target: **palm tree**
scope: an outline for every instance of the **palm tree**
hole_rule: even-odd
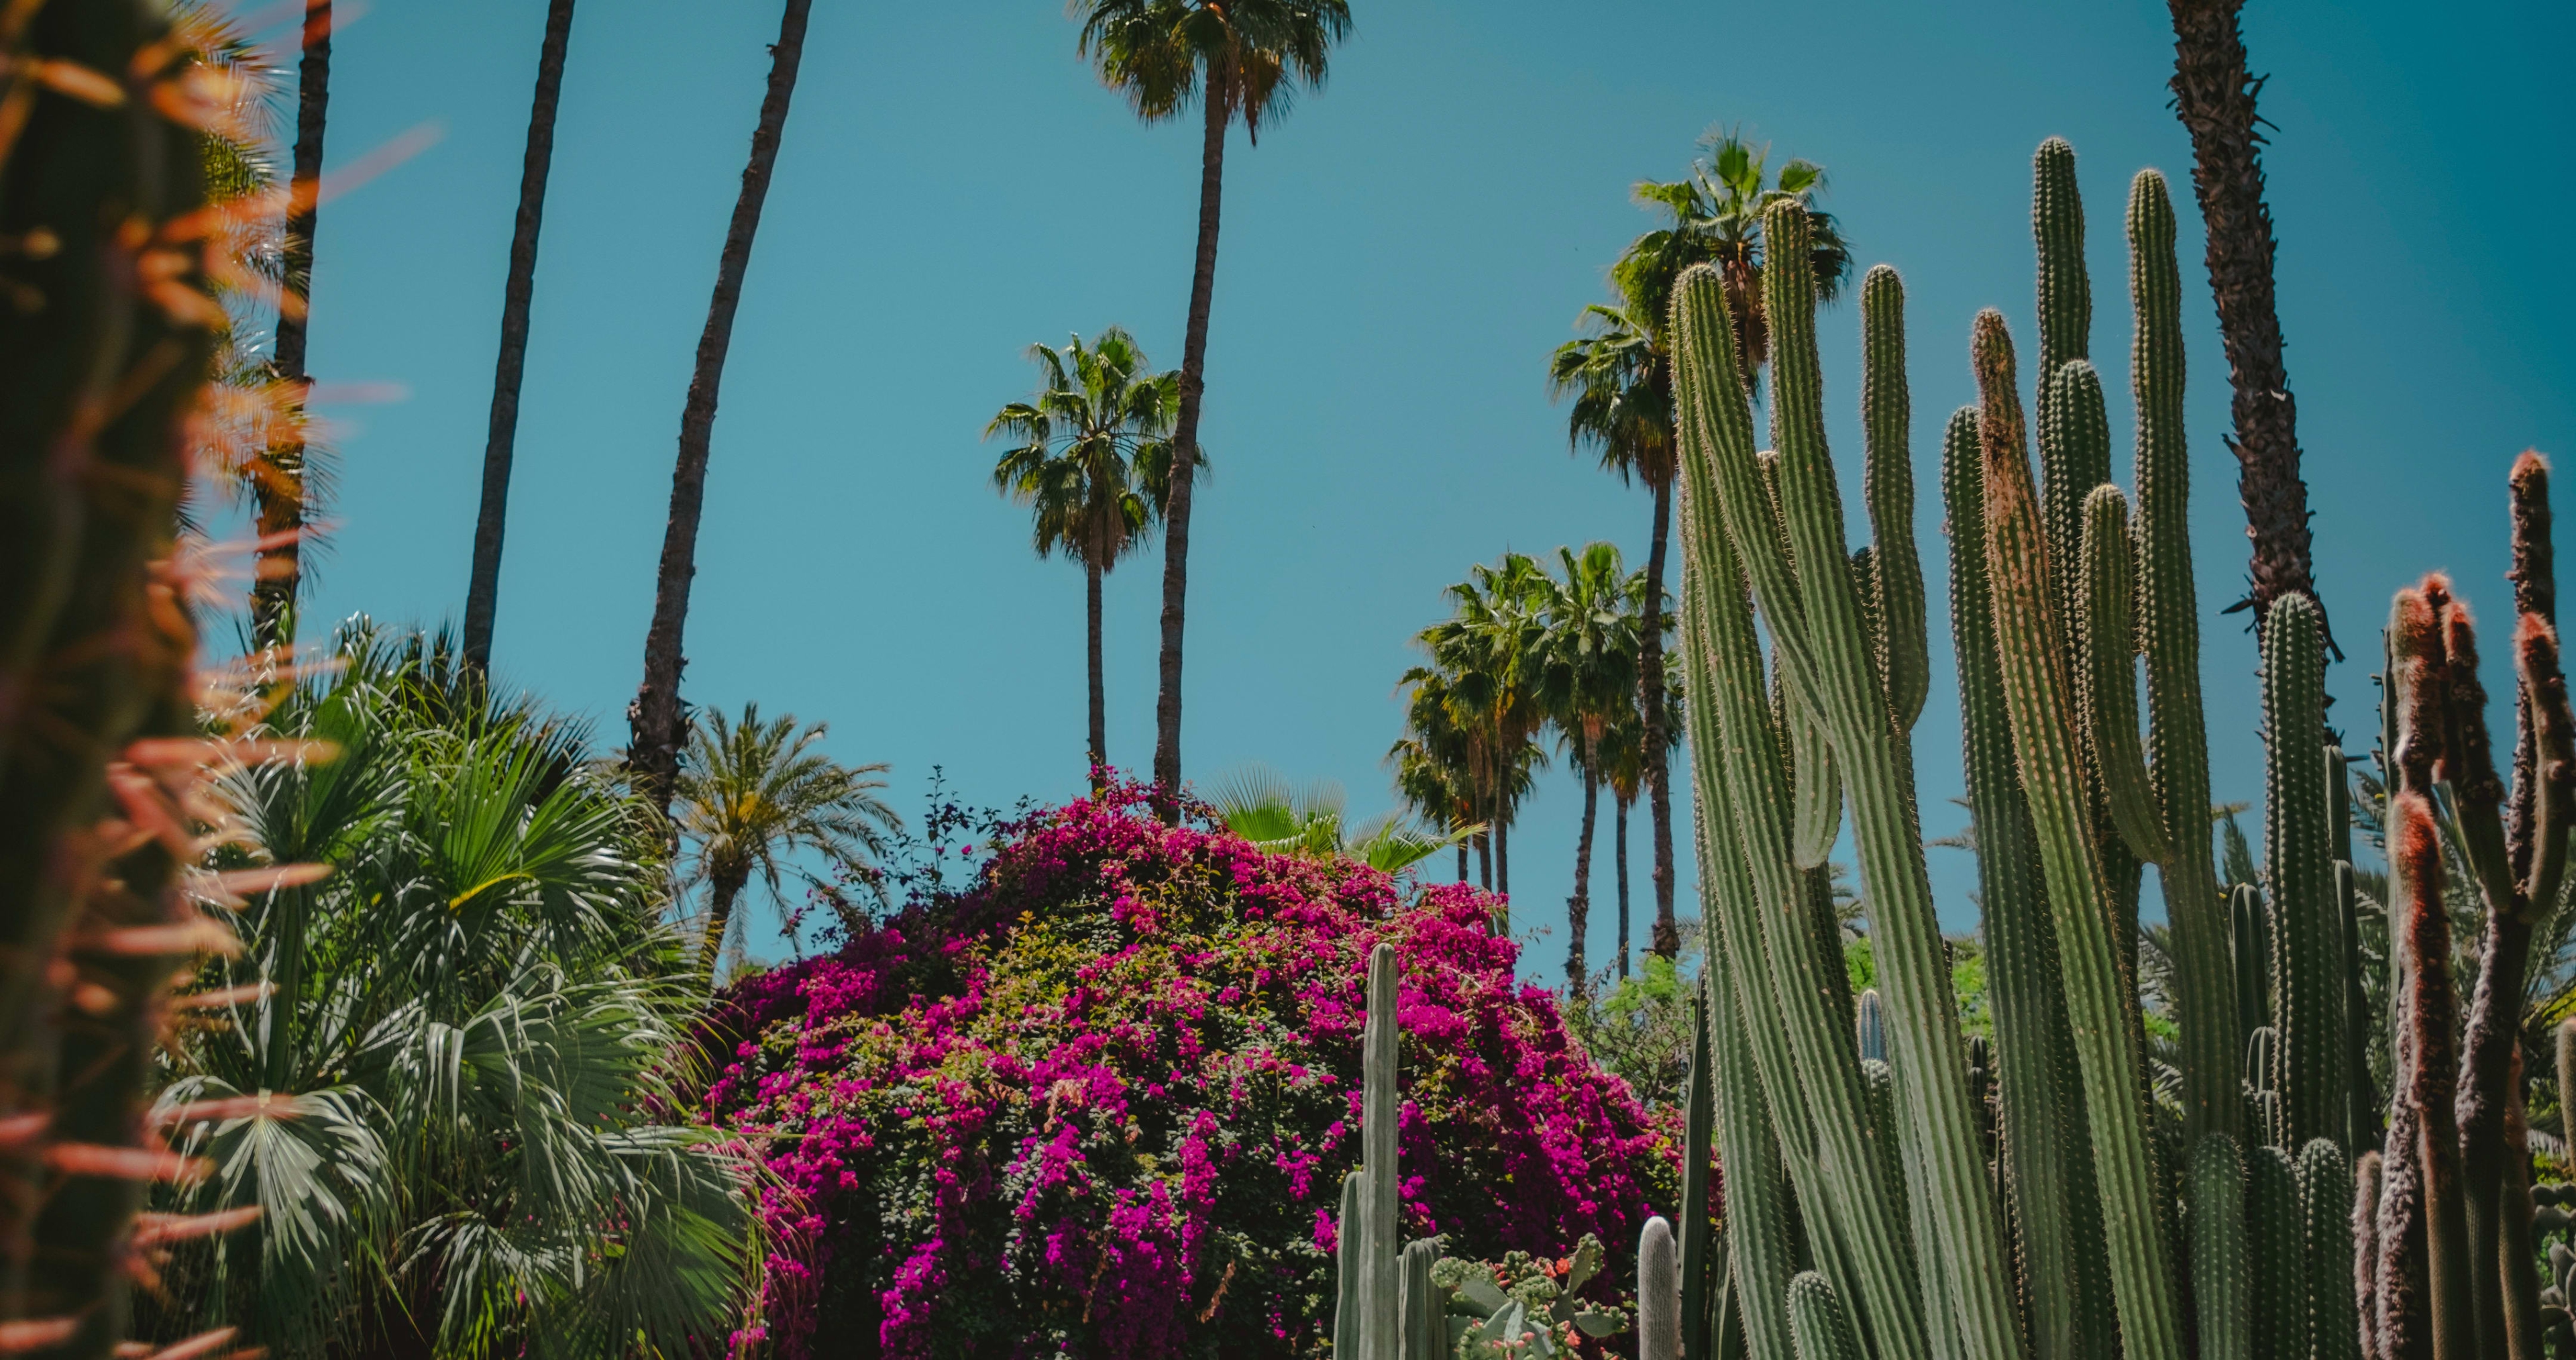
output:
[[[1416,667],[1407,672],[1402,682],[1411,686],[1404,735],[1392,744],[1384,760],[1394,767],[1397,791],[1418,816],[1435,825],[1470,829],[1458,846],[1458,882],[1468,882],[1470,845],[1480,853],[1483,886],[1492,888],[1490,834],[1480,817],[1481,806],[1474,774],[1470,735],[1457,721],[1448,702],[1448,680],[1435,669]]]
[[[1145,355],[1126,330],[1111,326],[1087,349],[1077,334],[1062,351],[1034,344],[1028,352],[1043,377],[1034,401],[1006,404],[985,427],[986,439],[1002,434],[1017,442],[1003,453],[992,474],[997,489],[1034,509],[1034,546],[1040,558],[1058,552],[1080,561],[1086,577],[1089,764],[1095,794],[1106,775],[1102,586],[1104,576],[1142,541],[1142,532],[1165,514],[1170,490],[1171,430],[1181,385],[1178,372],[1151,373]]]
[[[1332,48],[1350,29],[1347,0],[1074,0],[1074,11],[1083,18],[1077,50],[1148,124],[1172,118],[1196,101],[1203,119],[1199,218],[1173,443],[1175,450],[1166,525],[1154,779],[1166,821],[1179,816],[1182,651],[1189,529],[1221,206],[1225,134],[1238,117],[1255,145],[1261,124],[1284,115],[1298,86],[1322,87]]]
[[[1821,169],[1801,160],[1785,163],[1776,182],[1765,185],[1767,158],[1729,131],[1702,139],[1712,154],[1677,183],[1640,182],[1633,191],[1641,202],[1662,207],[1671,221],[1634,239],[1610,272],[1618,302],[1588,306],[1579,322],[1587,333],[1555,350],[1548,370],[1552,397],[1572,399],[1567,433],[1573,449],[1595,448],[1605,470],[1644,482],[1654,501],[1640,649],[1642,744],[1654,834],[1655,952],[1671,959],[1679,949],[1679,935],[1673,912],[1674,875],[1667,751],[1670,746],[1662,641],[1666,616],[1663,601],[1673,482],[1677,471],[1670,376],[1663,330],[1671,286],[1684,268],[1703,261],[1718,263],[1738,298],[1739,354],[1767,355],[1767,323],[1759,320],[1762,210],[1785,196],[1807,205],[1825,187]],[[1818,245],[1807,264],[1817,275],[1821,296],[1833,298],[1850,270],[1850,255],[1830,214],[1807,207]],[[1756,389],[1756,370],[1743,373],[1749,391]]]
[[[170,1080],[152,1122],[211,1174],[161,1191],[156,1209],[246,1217],[242,1230],[183,1245],[159,1267],[171,1286],[144,1322],[168,1341],[212,1323],[243,1327],[244,1341],[292,1356],[356,1353],[688,1352],[692,1340],[729,1329],[754,1296],[767,1233],[745,1194],[753,1169],[709,1131],[663,1119],[683,1099],[674,1062],[697,1006],[681,937],[661,921],[659,838],[572,728],[523,701],[499,703],[443,639],[383,636],[360,624],[337,642],[338,674],[289,692],[259,737],[326,744],[337,755],[231,771],[213,789],[220,845],[210,867],[257,879],[273,865],[327,863],[332,874],[250,889],[230,913],[246,946],[238,956],[207,955],[162,1052]]]
[[[575,0],[549,0],[507,276],[501,338],[484,460],[483,479],[463,629],[465,658],[479,671],[488,670],[507,505],[541,219],[552,154],[556,116]]]
[[[1421,829],[1397,810],[1353,824],[1347,820],[1345,791],[1329,779],[1298,789],[1269,765],[1254,763],[1237,769],[1220,780],[1208,800],[1224,826],[1265,852],[1314,859],[1348,859],[1389,874],[1397,873],[1452,847],[1461,847],[1479,828],[1472,824],[1436,833]]]
[[[1583,802],[1573,893],[1569,899],[1568,986],[1578,996],[1589,987],[1585,945],[1588,934],[1590,871],[1602,769],[1600,746],[1606,730],[1634,705],[1639,673],[1639,605],[1645,589],[1643,574],[1627,574],[1615,545],[1595,541],[1579,555],[1567,548],[1558,549],[1564,578],[1544,583],[1540,602],[1544,620],[1535,669],[1536,701],[1557,729],[1582,780]]]
[[[2275,243],[2264,191],[2256,99],[2263,80],[2251,76],[2238,20],[2243,0],[2168,0],[2177,42],[2173,106],[2193,141],[2195,196],[2206,226],[2205,256],[2231,373],[2234,450],[2240,462],[2240,494],[2252,542],[2249,595],[2236,608],[2250,608],[2259,627],[2280,594],[2303,594],[2316,599],[2311,569],[2309,517],[2297,435],[2295,398],[2288,388],[2273,274]]]
[[[1532,738],[1547,720],[1535,688],[1535,666],[1545,624],[1536,603],[1543,599],[1548,578],[1543,568],[1525,554],[1507,553],[1498,565],[1472,567],[1469,579],[1447,588],[1455,611],[1451,618],[1421,631],[1416,642],[1430,655],[1432,666],[1409,669],[1402,682],[1414,686],[1417,704],[1430,691],[1462,736],[1480,818],[1487,823],[1493,873],[1487,886],[1508,899],[1508,842],[1515,809],[1545,758]]]
[[[679,693],[685,663],[683,640],[714,417],[736,310],[800,65],[811,0],[786,0],[778,41],[771,47],[772,65],[747,164],[720,257],[719,268],[684,407],[666,534],[657,572],[655,607],[646,642],[642,683],[628,711],[631,735],[626,760],[639,788],[658,813],[668,816],[686,726]]]
[[[283,423],[286,437],[264,452],[262,474],[253,481],[260,545],[251,593],[253,640],[261,648],[293,645],[294,615],[302,577],[301,546],[310,514],[313,487],[308,484],[306,428],[302,416],[311,384],[308,368],[309,309],[329,95],[334,0],[305,0],[290,194],[283,239],[284,298],[276,327],[272,364],[278,380],[289,388],[293,418]]]
[[[714,711],[693,728],[677,783],[677,825],[690,859],[689,878],[709,885],[709,911],[700,951],[702,965],[711,976],[733,926],[737,900],[756,872],[776,904],[790,855],[804,850],[866,883],[878,880],[874,860],[885,852],[884,833],[900,829],[901,818],[875,795],[889,766],[880,762],[845,768],[814,748],[828,730],[822,723],[799,727],[792,715],[763,722],[755,704],[747,704],[738,723]]]

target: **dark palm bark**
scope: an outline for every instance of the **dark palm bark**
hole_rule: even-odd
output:
[[[684,664],[683,639],[712,431],[723,369],[744,278],[797,77],[812,0],[787,0],[759,120],[720,259],[719,271],[685,403],[665,541],[658,568],[655,608],[645,647],[644,678],[628,713],[631,732],[627,763],[638,785],[659,812],[668,815],[684,726],[679,691]]]
[[[1652,937],[1652,951],[1669,959],[1678,955],[1679,939],[1674,913],[1674,874],[1662,635],[1663,589],[1671,513],[1671,477],[1663,476],[1654,485],[1654,519],[1644,594],[1640,652],[1641,676],[1642,739],[1645,745],[1644,770],[1649,792],[1653,839],[1652,876],[1656,906]]]
[[[466,661],[477,673],[488,670],[506,515],[541,220],[551,160],[558,103],[575,0],[550,0],[523,163],[523,175],[510,255],[495,385],[488,427],[481,494],[463,628],[463,648]]]
[[[1457,846],[1458,864],[1456,881],[1463,885],[1470,880],[1470,851],[1466,841],[1460,841]]]
[[[1181,761],[1183,646],[1189,536],[1203,388],[1204,359],[1219,233],[1225,140],[1232,107],[1221,68],[1210,68],[1205,90],[1200,211],[1174,436],[1171,481],[1165,513],[1164,572],[1157,707],[1157,736],[1153,770],[1159,808],[1167,822],[1178,822]]]
[[[1586,955],[1589,909],[1589,877],[1595,830],[1599,780],[1590,760],[1588,744],[1583,759],[1582,779],[1584,802],[1578,843],[1573,893],[1568,902],[1569,932],[1567,975],[1569,991],[1578,996],[1588,993],[1589,979]]]
[[[1628,825],[1629,803],[1624,800],[1616,800],[1615,826],[1616,848],[1618,957],[1618,976],[1624,980],[1630,975],[1630,947],[1631,935],[1630,914]]]
[[[1088,707],[1088,747],[1091,787],[1095,795],[1101,792],[1107,766],[1105,743],[1105,688],[1103,668],[1103,621],[1102,572],[1096,564],[1086,559]]]
[[[1508,878],[1508,854],[1509,824],[1507,818],[1497,817],[1493,834],[1495,866],[1495,892],[1508,903],[1510,892]]]
[[[713,980],[726,937],[740,893],[748,882],[749,868],[747,864],[737,868],[727,866],[712,874],[710,882],[710,914],[701,948],[702,967]]]
[[[2168,0],[2176,35],[2175,108],[2194,145],[2194,192],[2206,226],[2206,263],[2221,320],[2223,347],[2231,369],[2233,434],[2229,442],[2240,463],[2239,489],[2252,544],[2248,606],[2260,626],[2273,600],[2285,594],[2316,595],[2311,573],[2309,514],[2295,427],[2295,402],[2287,383],[2273,277],[2275,243],[2264,192],[2256,98],[2263,81],[2250,76],[2238,20],[2242,0]]]
[[[297,122],[289,206],[284,226],[282,262],[288,293],[303,305],[282,307],[276,330],[272,367],[291,389],[295,416],[286,439],[268,451],[254,494],[260,542],[250,600],[254,643],[261,647],[289,646],[293,641],[293,616],[301,579],[300,539],[307,521],[306,437],[302,422],[310,383],[307,363],[312,272],[328,105],[333,0],[307,0],[298,77]]]
[[[1490,893],[1494,887],[1492,834],[1490,829],[1474,837],[1479,863],[1480,887]]]

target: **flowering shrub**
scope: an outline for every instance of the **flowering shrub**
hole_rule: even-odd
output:
[[[778,1175],[764,1210],[796,1248],[775,1255],[767,1286],[769,1339],[785,1354],[1064,1356],[1288,1355],[1314,1352],[1330,1334],[1339,1180],[1357,1161],[1366,955],[1382,939],[1398,950],[1405,1102],[1399,1119],[1404,1230],[1411,1238],[1443,1233],[1453,1253],[1552,1255],[1588,1232],[1629,1244],[1653,1204],[1671,1210],[1677,1138],[1566,1038],[1551,995],[1513,980],[1514,945],[1487,933],[1488,896],[1460,885],[1407,891],[1366,867],[1264,855],[1228,832],[1166,827],[1145,812],[1143,790],[1122,784],[1103,798],[1032,813],[1004,827],[970,887],[931,893],[826,956],[750,978],[727,995],[713,1022],[732,1052],[706,1097],[706,1117],[746,1133]],[[1616,1250],[1599,1288],[1606,1303],[1634,1265]]]

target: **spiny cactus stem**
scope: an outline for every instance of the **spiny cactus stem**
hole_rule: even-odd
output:
[[[2392,874],[2399,906],[2408,924],[2405,977],[2409,1089],[2404,1093],[2417,1144],[2404,1150],[2421,1175],[2425,1238],[2427,1315],[2435,1360],[2462,1360],[2479,1353],[2457,1127],[2453,1112],[2457,1004],[2449,981],[2450,931],[2442,897],[2443,873],[2440,839],[2431,805],[2421,794],[2401,793],[2392,805]]]
[[[1980,390],[1987,518],[1987,567],[1993,590],[2007,705],[2046,877],[2096,1152],[2095,1165],[2126,1354],[2139,1360],[2176,1360],[2182,1344],[2137,1088],[2138,1056],[2131,1047],[2125,983],[2109,928],[2114,909],[2100,851],[2087,823],[2065,642],[2041,566],[2045,553],[2009,339],[2000,315],[1990,310],[1976,319],[1974,354]]]
[[[1905,369],[1904,288],[1894,268],[1881,264],[1870,268],[1860,289],[1863,349],[1862,419],[1865,438],[1865,496],[1878,562],[1880,606],[1888,642],[1891,701],[1898,728],[1910,730],[1924,708],[1930,687],[1924,582],[1913,531],[1914,485],[1909,449],[1910,397]]]
[[[1363,1093],[1364,1249],[1361,1271],[1363,1360],[1397,1360],[1400,1319],[1400,1261],[1397,1110],[1401,1097],[1398,1069],[1397,959],[1392,945],[1381,942],[1372,947],[1368,961]]]
[[[1907,1109],[1908,1135],[1925,1140],[1919,1162],[1938,1182],[1925,1192],[1944,1250],[1931,1265],[1944,1271],[1961,1338],[1970,1353],[2000,1353],[2018,1345],[1998,1214],[1984,1187],[1986,1168],[1965,1096],[1965,1065],[1956,1041],[1957,1017],[1916,815],[1910,753],[1878,685],[1842,530],[1841,501],[1824,432],[1815,330],[1815,280],[1806,270],[1773,269],[1764,276],[1766,314],[1772,328],[1773,412],[1781,460],[1781,500],[1797,568],[1795,607],[1786,603],[1786,563],[1747,564],[1793,689],[1809,692],[1831,738],[1847,790],[1862,879],[1872,899],[1874,935],[1895,1027],[1891,1059]],[[1812,244],[1804,206],[1783,201],[1764,213],[1765,249],[1776,259],[1806,259]],[[1722,481],[1729,530],[1751,523],[1735,480]],[[1750,467],[1750,446],[1713,444],[1720,466]],[[1742,399],[1697,381],[1704,409]],[[1739,552],[1767,558],[1766,545],[1735,532]],[[1715,302],[1720,318],[1725,299],[1697,290],[1682,295]]]
[[[2286,595],[2275,600],[2261,638],[2267,771],[2267,872],[2277,921],[2272,972],[2285,1148],[2303,1147],[2312,1137],[2341,1136],[2345,1117],[2344,969],[2340,953],[2341,925],[2334,900],[2324,719],[2322,616],[2308,596]]]

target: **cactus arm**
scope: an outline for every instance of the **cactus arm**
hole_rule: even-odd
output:
[[[2349,1161],[2334,1141],[2322,1138],[2310,1141],[2300,1153],[2296,1169],[2304,1223],[2305,1284],[2308,1292],[2307,1315],[2308,1354],[2315,1360],[2358,1360],[2359,1326],[2353,1289],[2354,1239],[2349,1216],[2355,1193]]]
[[[2530,1178],[2531,1159],[2521,1097],[2521,1064],[2517,1060],[2508,1100],[2506,1147],[2502,1160],[2504,1169],[2503,1211],[2499,1221],[2499,1254],[2504,1265],[2503,1282],[2505,1297],[2505,1350],[2515,1360],[2540,1360],[2544,1353],[2534,1203]]]
[[[2375,1149],[2363,1152],[2356,1162],[2350,1228],[2354,1266],[2351,1283],[2357,1303],[2357,1352],[2365,1360],[2382,1360],[2374,1311],[2377,1297],[2376,1268],[2379,1251],[2378,1227],[2382,1182],[2382,1153]]]
[[[1945,434],[1942,479],[1952,559],[1950,610],[1958,668],[1967,795],[1977,838],[1978,884],[1996,1028],[2006,1171],[2016,1203],[2021,1255],[2025,1261],[2074,1261],[2078,1252],[2070,1198],[2070,1166],[2086,1149],[2072,1040],[2066,1025],[2054,939],[2007,726],[1984,558],[1985,533],[1978,414],[1964,407],[1952,415]],[[2041,1360],[2083,1354],[2076,1271],[2048,1269],[2024,1271],[2033,1349]],[[2099,1234],[2084,1249],[2099,1256]]]
[[[1774,692],[1777,697],[1775,725],[1786,738],[1783,750],[1791,812],[1791,851],[1793,863],[1801,870],[1819,870],[1827,864],[1841,828],[1842,791],[1829,740],[1804,701],[1790,695],[1778,672],[1774,671]]]
[[[1790,1282],[1787,1299],[1799,1360],[1866,1360],[1842,1303],[1831,1284],[1817,1273],[1801,1273]]]
[[[2181,1354],[2181,1336],[2160,1228],[2137,1080],[2139,1056],[2134,1049],[2116,942],[2111,936],[2112,893],[2087,817],[2062,630],[2048,595],[2039,507],[2031,482],[2010,341],[2001,316],[1989,309],[1976,320],[1974,355],[1982,399],[1980,429],[1984,457],[1988,568],[2009,717],[2057,932],[2067,1000],[2095,1147],[2095,1171],[2126,1355],[2142,1360],[2168,1360]]]
[[[1364,1034],[1363,1137],[1365,1256],[1361,1270],[1364,1329],[1362,1355],[1365,1360],[1396,1360],[1400,1337],[1397,1108],[1402,1096],[1398,1079],[1398,995],[1395,951],[1390,944],[1377,943],[1368,959],[1367,1018]]]
[[[1739,1283],[1736,1291],[1749,1355],[1755,1360],[1795,1360],[1785,1303],[1786,1284],[1795,1267],[1789,1232],[1790,1196],[1761,1085],[1746,1059],[1750,1049],[1733,993],[1732,968],[1711,967],[1702,1015],[1714,1015],[1713,1075],[1717,1088],[1718,1141],[1727,1176],[1727,1257]]]
[[[1909,731],[1924,709],[1930,686],[1924,579],[1914,536],[1914,481],[1909,449],[1910,399],[1905,369],[1904,290],[1895,269],[1883,264],[1871,268],[1863,279],[1860,308],[1863,350],[1862,418],[1865,447],[1864,492],[1878,564],[1881,610],[1886,634],[1891,702],[1898,727]]]
[[[2404,1150],[2420,1177],[2425,1255],[2425,1312],[2435,1360],[2461,1360],[2478,1353],[2470,1251],[2457,1129],[2454,1113],[2457,1008],[2449,977],[2450,930],[2442,899],[2441,843],[2429,801],[2411,791],[2400,794],[2393,805],[2392,832],[2397,848],[2390,868],[2408,925],[2406,981],[2410,1089],[2405,1096],[2415,1145]]]
[[[2313,1138],[2338,1135],[2344,1116],[2343,970],[2333,896],[2327,765],[2323,744],[2323,617],[2306,595],[2276,599],[2262,637],[2265,735],[2269,748],[2266,812],[2266,870],[2277,922],[2272,967],[2274,1027],[2280,1050],[2279,1082],[2288,1147],[2300,1147]]]
[[[2185,369],[2174,215],[2165,180],[2153,170],[2143,170],[2133,179],[2126,218],[2133,311],[2132,379],[2138,415],[2135,462],[2141,648],[2146,664],[2151,779],[2158,795],[2168,856],[2157,867],[2172,929],[2181,1040],[2185,1135],[2193,1142],[2210,1130],[2243,1134],[2239,1070],[2246,1025],[2236,1011],[2229,967],[2229,911],[2212,863],[2208,758],[2199,669],[2199,618],[2189,536],[2189,467],[2184,408]]]
[[[1688,589],[1683,612],[1693,704],[1687,707],[1703,819],[1711,828],[1701,868],[1718,887],[1707,896],[1721,907],[1728,964],[1737,970],[1738,1004],[1748,1028],[1783,1033],[1795,1068],[1790,1083],[1765,1080],[1773,1109],[1802,1106],[1810,1116],[1820,1174],[1808,1203],[1822,1209],[1853,1270],[1842,1277],[1858,1292],[1866,1325],[1886,1355],[1922,1356],[1925,1326],[1892,1190],[1880,1178],[1881,1161],[1871,1144],[1849,1020],[1830,1009],[1830,977],[1843,966],[1803,924],[1806,902],[1776,794],[1782,780],[1778,744],[1762,702],[1762,673],[1750,606],[1733,552],[1709,523],[1710,499],[1695,473],[1682,498]]]
[[[2038,264],[2037,311],[2040,341],[2039,424],[2045,429],[2054,410],[2044,384],[2066,361],[2088,357],[2091,308],[2089,277],[2084,254],[2085,227],[2072,145],[2062,137],[2049,137],[2033,156],[2033,232]],[[2064,537],[2052,540],[2066,547],[2060,561],[2073,561],[2075,515],[2085,494],[2107,477],[2107,471],[2070,483],[2071,497],[2065,504]]]
[[[1710,968],[1692,998],[1693,1042],[1684,1098],[1684,1136],[1680,1212],[1680,1259],[1683,1360],[1709,1360],[1707,1306],[1709,1252],[1712,1240],[1708,1209],[1715,1076],[1712,1067],[1709,978],[1719,970]],[[1776,1146],[1767,1149],[1775,1180],[1780,1173]],[[1741,1187],[1736,1197],[1738,1215],[1743,1214]],[[1726,1165],[1741,1168],[1736,1158],[1729,1157]]]
[[[2246,1215],[2256,1355],[2267,1357],[2302,1357],[2308,1355],[2309,1295],[2306,1266],[2306,1230],[2297,1169],[2288,1154],[2277,1146],[2254,1147],[2247,1163]]]
[[[1401,1260],[1401,1331],[1397,1360],[1446,1360],[1447,1326],[1442,1294],[1433,1283],[1431,1272],[1440,1255],[1437,1239],[1416,1241],[1405,1245]]]
[[[2378,1100],[2370,1065],[2372,1017],[2364,987],[2360,941],[2361,931],[2358,896],[2352,863],[2339,859],[2334,864],[2334,890],[2340,931],[2344,997],[2344,1075],[2347,1107],[2345,1145],[2359,1150],[2378,1142]]]
[[[2083,550],[2089,496],[2109,478],[2110,433],[2105,399],[2099,375],[2090,362],[2079,356],[2042,369],[2037,385],[2041,408],[2036,428],[2041,452],[2041,502],[2048,574],[2061,616],[2080,655],[2086,645]]]
[[[2132,609],[2135,544],[2130,529],[2127,500],[2115,485],[2098,485],[2085,503],[2079,587],[2085,621],[2083,704],[2087,741],[2102,794],[2117,830],[2140,859],[2157,863],[2166,855],[2159,813],[2138,736],[2134,677],[2136,653]]]
[[[1792,695],[1807,694],[1832,741],[1845,788],[1895,1035],[1890,1060],[1898,1075],[1906,1136],[1929,1141],[1918,1163],[1934,1180],[1916,1192],[1927,1197],[1944,1251],[1926,1266],[1944,1271],[1966,1348],[1973,1354],[2007,1355],[2020,1345],[2009,1299],[2009,1266],[1966,1093],[1950,974],[1929,889],[1908,754],[1875,677],[1843,542],[1840,499],[1823,433],[1813,277],[1803,270],[1777,269],[1764,274],[1765,305],[1773,342],[1773,413],[1780,444],[1781,503],[1799,568],[1795,581],[1756,525],[1749,426],[1740,388],[1719,390],[1712,361],[1732,359],[1723,292],[1713,272],[1686,275],[1676,290],[1677,373],[1689,369],[1686,427],[1704,473],[1713,472],[1716,498],[1761,603]],[[1766,250],[1778,259],[1805,258],[1811,238],[1803,209],[1783,202],[1765,215]]]
[[[2253,1360],[2253,1320],[2243,1163],[2233,1136],[2223,1133],[2204,1135],[2192,1150],[2189,1172],[2190,1253],[2201,1360]]]

